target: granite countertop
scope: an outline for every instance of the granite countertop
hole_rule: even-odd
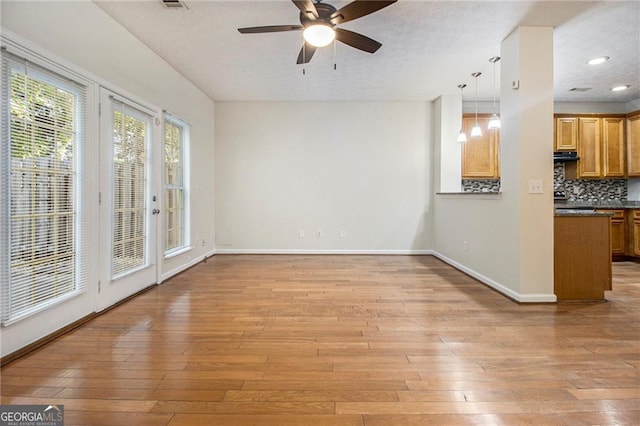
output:
[[[557,209],[565,209],[586,208],[586,207],[598,209],[640,209],[640,201],[627,201],[629,200],[621,201],[614,200],[608,201],[572,201],[556,200],[554,204]]]
[[[607,212],[597,212],[593,210],[588,210],[572,209],[565,208],[561,209],[555,209],[555,216],[587,216],[591,217],[596,216],[603,216],[608,217],[613,216],[613,213]]]

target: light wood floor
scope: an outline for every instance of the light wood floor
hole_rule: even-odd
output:
[[[620,262],[614,265],[614,291],[607,293],[608,302],[591,304],[518,305],[430,256],[250,256],[218,255],[107,313],[2,369],[2,404],[65,404],[66,425],[159,425],[182,426],[215,425],[520,425],[640,425],[640,265]]]

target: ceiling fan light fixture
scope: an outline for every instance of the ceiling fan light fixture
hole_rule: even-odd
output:
[[[323,47],[329,45],[335,38],[335,30],[329,26],[330,25],[317,23],[308,26],[304,29],[303,33],[303,37],[306,42],[316,47]]]

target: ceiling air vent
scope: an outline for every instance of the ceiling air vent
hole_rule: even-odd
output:
[[[187,5],[182,1],[180,0],[161,0],[165,7],[171,9],[176,9],[183,8],[188,9]]]
[[[569,91],[576,92],[586,92],[592,89],[588,87],[577,87],[569,89]]]

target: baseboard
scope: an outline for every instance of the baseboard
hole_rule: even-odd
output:
[[[332,250],[296,249],[234,249],[216,248],[215,253],[218,254],[271,254],[314,255],[433,255],[433,250],[354,250]]]
[[[557,303],[557,298],[555,294],[527,294],[523,295],[514,291],[495,281],[475,271],[440,253],[434,251],[433,255],[444,262],[461,271],[518,303]]]
[[[198,257],[187,263],[179,266],[161,275],[159,284],[172,277],[190,268],[212,256],[216,255],[216,250],[214,249],[208,252],[203,256]]]

